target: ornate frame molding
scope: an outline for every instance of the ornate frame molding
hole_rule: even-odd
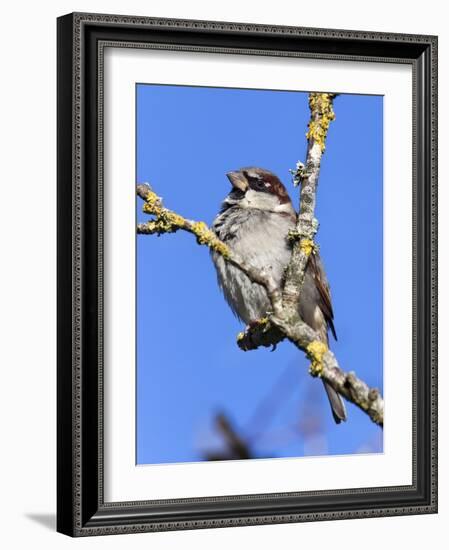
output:
[[[429,513],[437,512],[437,38],[432,36],[185,20],[78,13],[59,18],[58,25],[58,531],[74,536],[81,536],[169,530]],[[116,47],[145,48],[255,55],[288,56],[411,64],[413,68],[413,229],[415,244],[413,258],[413,384],[414,402],[413,441],[414,445],[413,484],[409,487],[390,487],[349,490],[131,502],[105,503],[103,499],[103,407],[103,347],[102,336],[103,310],[102,205],[103,49],[112,45]],[[88,426],[84,418],[93,414],[98,419],[94,426]],[[285,503],[280,512],[266,510],[275,503]],[[85,113],[94,107],[97,114],[95,121],[89,120]],[[85,306],[95,300],[95,319]],[[322,499],[335,503],[336,509],[330,512]],[[84,238],[86,231],[92,236],[90,245]],[[206,507],[212,504],[216,510],[212,515]],[[171,507],[170,512],[162,512],[161,506]]]

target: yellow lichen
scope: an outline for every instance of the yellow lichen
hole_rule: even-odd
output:
[[[201,221],[197,222],[192,223],[192,231],[197,237],[198,241],[202,244],[207,244],[207,242],[210,237],[209,233],[210,231],[205,223]]]
[[[308,132],[305,134],[308,140],[313,139],[320,147],[324,153],[325,147],[325,141],[330,124],[335,118],[332,101],[333,101],[334,94],[326,93],[309,93],[309,105],[311,112],[311,119],[308,125]]]
[[[165,210],[165,215],[168,223],[179,228],[185,227],[186,221],[182,216],[171,211]]]
[[[315,252],[316,248],[316,246],[313,240],[305,238],[302,238],[300,242],[300,250],[308,256],[313,252]]]
[[[157,232],[158,225],[156,221],[150,221],[145,223],[145,227],[148,232],[152,234],[153,233]]]
[[[215,251],[225,258],[229,257],[229,250],[227,246],[222,242],[217,239],[216,240],[216,241],[211,244],[210,247]]]
[[[206,245],[224,257],[229,257],[229,250],[227,246],[221,241],[217,237],[214,232],[210,230],[204,222],[200,221],[201,222],[194,222],[191,226],[191,231],[196,235],[198,244]]]
[[[159,215],[162,210],[163,210],[160,197],[155,193],[153,191],[149,191],[146,197],[145,202],[143,206],[143,212],[148,214]]]
[[[321,376],[323,368],[323,359],[324,355],[328,350],[327,345],[320,341],[312,341],[306,348],[307,355],[311,359],[311,363],[309,371],[312,376]]]
[[[156,219],[146,223],[146,227],[149,232],[158,234],[165,233],[174,232],[181,228],[184,228],[186,224],[186,220],[181,216],[163,207],[161,199],[157,194],[151,191],[147,194],[143,208],[143,212],[156,217]]]
[[[153,234],[170,233],[175,232],[179,229],[184,229],[194,233],[199,244],[206,245],[224,257],[229,257],[229,249],[208,227],[204,222],[198,222],[190,223],[182,216],[174,212],[163,207],[161,199],[155,192],[149,191],[146,196],[143,208],[144,213],[155,216],[156,219],[150,221],[145,224],[145,228],[148,233]]]

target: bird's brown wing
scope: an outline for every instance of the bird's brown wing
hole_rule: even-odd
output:
[[[337,341],[337,337],[333,321],[334,317],[329,286],[321,261],[317,253],[312,253],[309,258],[309,264],[312,276],[313,276],[319,296],[319,306],[334,337]]]
[[[321,310],[325,320],[335,339],[337,339],[336,333],[333,321],[334,318],[329,285],[325,274],[323,266],[318,254],[312,254],[309,258],[308,269],[310,269],[318,292],[318,305]],[[323,380],[323,382],[330,404],[334,420],[338,425],[342,421],[346,421],[347,417],[345,406],[341,397],[329,383]]]

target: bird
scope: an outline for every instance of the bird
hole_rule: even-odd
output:
[[[227,245],[229,249],[245,259],[249,264],[257,268],[268,268],[277,285],[281,285],[291,256],[291,246],[287,238],[288,231],[296,227],[297,215],[290,197],[283,183],[274,173],[264,168],[250,166],[226,173],[232,186],[212,224],[212,229],[219,239]],[[211,255],[217,274],[218,283],[231,310],[244,324],[249,325],[266,316],[271,306],[266,290],[262,285],[253,282],[242,270],[226,261],[217,251],[211,250]],[[330,288],[319,252],[315,251],[309,258],[306,269],[299,304],[299,314],[303,321],[316,331],[320,341],[329,346],[328,331],[337,339],[334,323],[334,316],[331,299]],[[347,419],[345,405],[340,396],[327,382],[323,380],[324,385],[334,419],[337,424]]]

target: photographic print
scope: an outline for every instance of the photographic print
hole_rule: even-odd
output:
[[[168,85],[139,82],[136,86],[136,179],[138,183],[136,253],[136,464],[152,464],[383,453],[383,97],[379,95]]]

